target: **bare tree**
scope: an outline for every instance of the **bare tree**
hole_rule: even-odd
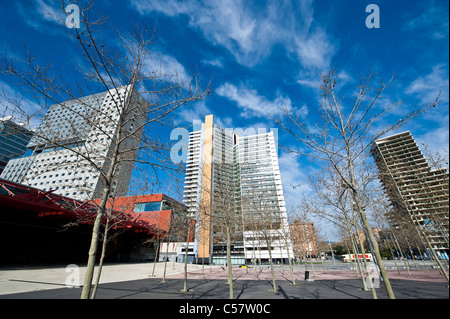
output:
[[[233,242],[243,242],[242,237],[242,216],[236,203],[236,182],[233,177],[233,164],[224,160],[220,163],[215,163],[214,175],[212,178],[213,189],[212,187],[212,208],[210,212],[209,220],[212,224],[214,245],[222,245],[225,243],[226,247],[229,293],[229,298],[233,299],[234,294],[233,289],[233,276],[232,245]]]
[[[360,262],[363,262],[365,271],[368,272],[368,266],[365,255],[365,251],[361,237],[360,230],[360,219],[354,208],[353,198],[348,193],[346,189],[342,187],[339,176],[331,169],[323,170],[321,175],[314,180],[309,180],[315,190],[315,198],[302,201],[302,209],[306,211],[311,215],[331,223],[344,230],[350,240],[350,246],[353,253],[356,257],[355,262],[361,276],[363,286],[364,290],[369,290],[366,283],[365,273]],[[370,288],[373,298],[377,298],[376,292],[371,282]],[[371,206],[366,201],[364,206]],[[373,198],[367,195],[366,200]],[[358,257],[362,254],[362,260]],[[368,195],[368,190],[365,194]]]
[[[320,87],[322,97],[322,101],[318,108],[320,118],[316,123],[312,123],[310,119],[306,120],[295,114],[289,109],[285,107],[283,117],[275,119],[276,123],[299,142],[306,146],[308,151],[302,151],[290,150],[300,155],[311,156],[317,160],[329,163],[340,177],[342,182],[342,186],[349,190],[369,240],[373,248],[374,255],[381,272],[388,294],[389,298],[395,298],[387,273],[383,266],[383,263],[376,240],[372,232],[363,207],[364,188],[371,176],[361,180],[354,172],[366,163],[372,143],[381,136],[398,128],[415,118],[431,107],[435,107],[438,103],[438,98],[429,104],[418,106],[404,114],[398,119],[392,120],[388,125],[382,125],[382,120],[394,115],[393,111],[399,108],[402,103],[386,103],[384,99],[385,91],[394,83],[394,76],[386,82],[375,78],[376,74],[371,71],[365,76],[361,76],[360,83],[351,100],[338,96],[338,80],[336,70],[332,70],[322,75]]]
[[[254,241],[254,246],[261,251],[266,249],[268,254],[267,258],[270,264],[272,278],[273,292],[277,292],[273,251],[282,254],[284,244],[287,249],[290,249],[285,240],[290,237],[288,222],[282,217],[278,203],[275,197],[276,193],[275,186],[268,186],[270,189],[249,183],[246,190],[242,191],[242,209],[245,213],[242,217],[245,221],[244,237],[248,240]]]
[[[161,155],[171,146],[153,138],[152,134],[168,115],[187,103],[203,99],[209,93],[209,89],[201,90],[196,75],[188,79],[183,78],[175,71],[165,71],[151,66],[150,62],[157,58],[150,50],[155,33],[141,26],[136,27],[134,33],[125,36],[117,33],[115,41],[121,45],[116,50],[97,35],[105,21],[103,17],[95,17],[93,4],[89,3],[85,6],[75,1],[79,5],[82,28],[66,29],[62,20],[61,27],[67,30],[78,45],[83,62],[75,67],[84,80],[74,84],[66,81],[52,65],[41,65],[35,57],[27,51],[24,59],[5,53],[0,64],[0,73],[6,75],[31,92],[42,109],[38,111],[26,109],[19,103],[21,99],[6,97],[10,104],[9,109],[14,111],[17,116],[21,116],[30,127],[35,117],[47,109],[49,104],[57,105],[61,109],[67,111],[80,120],[82,126],[91,126],[91,131],[96,130],[108,145],[108,153],[100,152],[87,144],[80,146],[68,144],[66,139],[61,140],[51,126],[42,125],[36,132],[35,138],[43,140],[45,144],[65,150],[77,158],[79,162],[87,165],[100,176],[100,185],[96,189],[95,197],[100,199],[93,228],[86,273],[81,298],[88,298],[90,293],[102,221],[105,215],[107,201],[121,190],[126,193],[127,181],[120,180],[121,172],[132,169],[134,162],[149,165],[155,172],[159,169],[168,170],[173,169],[173,163],[164,160],[170,157]],[[110,92],[111,101],[109,113],[102,110],[98,101],[87,101],[79,97],[88,95],[86,89],[92,87],[99,90]],[[83,105],[86,112],[80,113],[65,102],[69,100],[76,101],[79,105]],[[76,139],[81,124],[72,122],[69,127]],[[60,2],[63,11],[66,5],[65,1]]]

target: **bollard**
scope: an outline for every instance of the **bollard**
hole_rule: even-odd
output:
[[[309,271],[305,271],[305,280],[309,280]]]

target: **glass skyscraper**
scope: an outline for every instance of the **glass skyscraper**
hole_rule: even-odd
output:
[[[112,89],[108,91],[71,100],[50,106],[45,116],[27,146],[30,154],[10,160],[3,172],[1,178],[31,186],[46,191],[51,191],[57,194],[79,200],[89,200],[98,197],[103,188],[101,172],[106,172],[110,164],[111,153],[115,145],[114,140],[118,132],[123,136],[128,136],[120,141],[120,151],[137,149],[142,133],[142,124],[145,120],[145,116],[148,105],[140,95],[128,86],[124,86],[117,89]],[[121,176],[113,186],[115,196],[122,196],[126,195],[137,151],[130,151],[122,155],[117,174]],[[119,117],[124,117],[123,124],[119,127]]]
[[[22,155],[27,151],[27,147],[26,147],[32,136],[32,132],[21,125],[16,123],[12,121],[12,116],[7,117],[0,119],[0,174],[6,166],[9,160],[13,158],[18,157]]]
[[[194,250],[198,259],[216,263],[226,263],[224,238],[220,231],[224,223],[234,223],[232,249],[232,263],[243,264],[252,260],[268,261],[269,259],[281,261],[293,258],[277,153],[273,132],[242,136],[232,130],[213,124],[213,115],[207,115],[204,123],[195,128],[190,134],[185,181],[184,200],[191,215],[197,219],[196,243]]]

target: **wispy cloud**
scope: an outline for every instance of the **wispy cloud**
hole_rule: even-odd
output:
[[[449,148],[449,131],[448,126],[442,126],[429,131],[422,135],[415,137],[419,144],[423,143],[427,145],[430,150],[434,152],[438,152],[444,155],[448,156]],[[449,117],[444,115],[444,119],[448,124]]]
[[[179,83],[187,83],[191,77],[188,73],[184,67],[177,59],[170,55],[159,53],[155,53],[157,54],[152,54],[151,58],[145,60],[143,64],[143,70],[144,74],[148,77],[158,77],[158,78],[168,82]]]
[[[42,101],[36,100],[34,101],[23,94],[17,89],[0,80],[0,118],[3,117],[12,116],[12,120],[19,123],[25,123],[29,129],[35,129],[39,124],[47,107],[47,105]]]
[[[202,63],[215,66],[221,68],[223,68],[223,63],[221,59],[217,58],[212,58],[214,59],[204,59],[202,62]]]
[[[207,115],[212,113],[210,109],[206,106],[205,101],[201,101],[194,104],[181,108],[181,110],[177,112],[178,117],[177,121],[178,122],[174,124],[179,124],[180,122],[184,122],[191,123],[195,120],[197,120],[204,121],[204,117]]]
[[[328,40],[326,33],[323,30],[319,29],[312,33],[301,36],[297,36],[295,40],[295,50],[299,58],[302,65],[310,69],[314,69],[323,70],[327,69],[331,63],[331,59],[333,56],[335,48],[333,44]]]
[[[67,16],[64,9],[58,1],[52,0],[36,0],[31,4],[26,4],[26,5],[21,2],[14,2],[16,9],[21,16],[24,22],[33,27],[33,28],[42,32],[45,32],[53,34],[59,34],[62,30],[54,26],[58,24],[63,25]]]
[[[323,68],[328,66],[336,48],[330,41],[324,30],[318,26],[312,27],[313,17],[312,0],[303,0],[299,2],[285,1],[267,1],[264,6],[255,6],[246,1],[237,0],[215,1],[190,0],[181,2],[174,0],[130,0],[135,9],[142,14],[148,14],[152,12],[158,12],[171,17],[182,15],[188,15],[189,23],[192,28],[200,30],[211,43],[222,46],[232,53],[240,64],[251,67],[261,62],[270,55],[274,46],[280,44],[284,46],[288,52],[294,53],[304,68]]]
[[[403,17],[406,22],[403,26],[403,30],[407,32],[414,32],[415,35],[438,40],[448,38],[449,20],[448,11],[442,3],[438,1],[428,1],[422,4],[418,7],[422,10],[416,15],[408,14]]]
[[[215,90],[217,94],[227,98],[235,103],[242,111],[240,115],[245,118],[256,117],[269,117],[269,115],[276,115],[281,114],[283,109],[291,110],[292,108],[291,98],[283,96],[279,93],[277,95],[274,100],[269,100],[263,96],[259,95],[257,91],[242,85],[238,87],[230,83],[225,83]]]
[[[424,76],[419,77],[410,84],[406,89],[405,93],[415,95],[419,98],[422,103],[429,103],[433,101],[441,91],[440,98],[442,102],[448,103],[449,99],[449,82],[448,65],[443,64],[439,64],[432,67],[432,72]]]

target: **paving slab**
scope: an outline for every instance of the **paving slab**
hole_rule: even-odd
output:
[[[225,299],[229,298],[229,286],[227,282],[227,267],[216,266],[202,270],[201,266],[189,264],[188,283],[188,292],[182,292],[184,285],[184,264],[168,264],[166,270],[166,282],[162,282],[164,263],[158,263],[155,269],[155,277],[148,277],[152,270],[149,263],[108,265],[102,271],[102,280],[97,293],[97,299],[180,299],[203,300]],[[275,269],[277,292],[274,292],[270,269],[257,269],[255,278],[255,269],[235,267],[233,271],[233,286],[234,298],[242,300],[269,299],[273,300],[280,299],[372,299],[372,292],[363,290],[362,280],[356,277],[352,270],[333,270],[321,272],[316,271],[309,275],[314,281],[305,281],[304,272],[295,271],[296,282],[294,286],[288,269]],[[81,288],[67,288],[65,281],[68,274],[62,266],[49,269],[20,269],[0,270],[1,299],[80,299]],[[438,271],[411,271],[411,278],[406,272],[388,271],[391,283],[397,299],[449,299],[448,283]],[[376,290],[378,299],[388,299],[383,282]]]

